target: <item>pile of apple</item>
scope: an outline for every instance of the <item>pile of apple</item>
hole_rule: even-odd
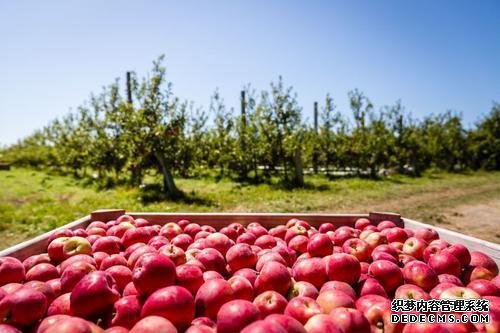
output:
[[[85,229],[61,229],[54,232],[49,240],[46,253],[30,256],[22,262],[12,257],[0,258],[0,332],[77,333],[93,332],[126,333],[219,332],[269,333],[300,332],[322,333],[417,332],[500,332],[500,281],[497,263],[482,252],[470,252],[464,245],[447,243],[432,229],[412,231],[397,227],[391,220],[375,224],[365,218],[358,219],[353,227],[343,226],[336,228],[332,223],[324,223],[316,229],[306,221],[294,219],[268,230],[258,223],[243,224],[233,223],[220,229],[183,220],[156,226],[144,219],[124,215],[114,221],[90,223]],[[491,322],[487,324],[392,324],[390,303],[393,298],[412,299],[429,299],[484,298],[490,301]]]

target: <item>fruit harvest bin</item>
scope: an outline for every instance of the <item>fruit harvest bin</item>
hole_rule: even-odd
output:
[[[299,218],[308,222],[313,226],[317,227],[321,224],[327,222],[331,223],[338,227],[344,225],[352,227],[358,218],[364,217],[368,218],[375,224],[385,220],[392,221],[398,226],[413,230],[424,228],[432,228],[439,233],[440,238],[452,243],[460,243],[472,250],[481,251],[492,257],[499,266],[500,264],[500,245],[439,227],[433,226],[403,217],[395,213],[383,213],[375,212],[367,214],[311,214],[281,213],[166,213],[154,212],[150,213],[136,212],[127,212],[122,209],[108,209],[95,211],[88,215],[61,227],[73,229],[84,228],[93,221],[107,221],[112,220],[126,213],[135,218],[143,218],[153,223],[162,225],[169,222],[175,222],[182,219],[186,219],[201,225],[210,225],[218,229],[231,223],[236,222],[246,225],[252,222],[258,222],[267,228],[286,223],[290,218]],[[56,229],[1,251],[0,257],[11,256],[23,260],[32,255],[41,253],[46,251],[48,239]]]

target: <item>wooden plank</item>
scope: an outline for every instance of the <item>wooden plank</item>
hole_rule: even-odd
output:
[[[23,260],[32,255],[36,254],[45,253],[48,245],[47,243],[49,238],[52,233],[59,229],[68,228],[73,230],[79,228],[84,228],[91,222],[90,215],[84,217],[65,225],[43,234],[27,241],[23,242],[11,247],[4,250],[0,251],[0,257],[9,256],[15,257],[20,260]]]
[[[403,218],[403,220],[405,227],[410,230],[415,230],[423,228],[431,228],[437,231],[441,238],[451,243],[459,243],[465,246],[472,251],[481,251],[493,258],[500,267],[500,245],[480,239],[476,238],[453,231],[432,225],[427,224],[413,220],[409,219]]]
[[[101,209],[103,210],[99,210],[93,211],[90,215],[91,221],[100,221],[105,222],[116,219],[120,216],[125,214],[125,210],[123,209]]]

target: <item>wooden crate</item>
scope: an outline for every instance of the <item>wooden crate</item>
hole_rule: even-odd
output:
[[[433,226],[402,217],[398,214],[377,212],[366,214],[299,214],[289,213],[285,214],[279,213],[146,213],[126,212],[135,218],[144,218],[153,223],[162,225],[168,222],[175,222],[181,219],[186,219],[201,225],[210,225],[218,229],[233,222],[237,222],[246,225],[252,222],[258,222],[267,228],[286,223],[290,219],[295,217],[305,220],[317,228],[321,223],[329,222],[337,226],[345,225],[352,226],[358,218],[367,217],[376,224],[385,220],[393,221],[399,226],[412,230],[429,227],[435,229],[439,234],[441,238],[452,243],[461,243],[471,250],[476,250],[484,252],[494,259],[500,267],[500,245],[441,228]],[[53,231],[6,249],[0,252],[0,257],[7,256],[12,256],[22,260],[32,255],[45,252],[48,240]],[[92,221],[108,221],[116,218],[121,215],[125,214],[125,210],[116,209],[112,210],[101,210],[93,212],[89,215],[72,222],[62,227],[71,229],[84,228]]]

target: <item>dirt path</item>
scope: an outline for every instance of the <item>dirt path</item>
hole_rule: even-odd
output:
[[[500,244],[500,199],[497,198],[487,202],[478,204],[466,204],[460,205],[451,209],[447,209],[444,213],[444,218],[441,223],[444,227]]]

